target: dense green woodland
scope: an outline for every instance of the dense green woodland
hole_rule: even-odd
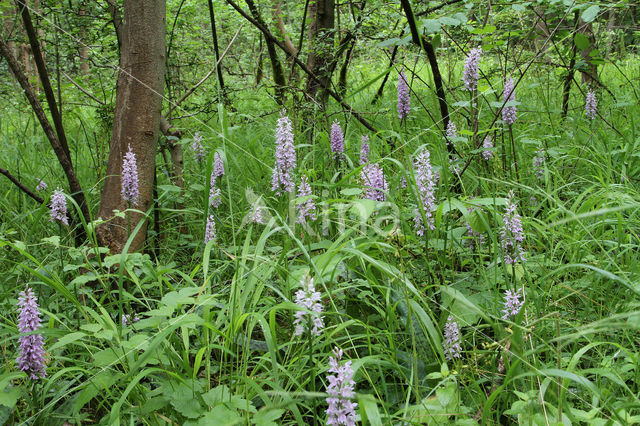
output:
[[[374,0],[103,0],[99,1],[9,0],[0,3],[0,340],[0,424],[57,425],[121,424],[142,425],[431,425],[435,424],[620,425],[640,423],[640,4],[633,1],[544,0],[517,2]]]

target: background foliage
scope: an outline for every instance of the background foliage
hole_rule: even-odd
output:
[[[144,252],[112,255],[90,241],[77,248],[68,228],[50,222],[47,204],[37,204],[6,180],[0,180],[0,351],[0,420],[6,424],[118,423],[165,424],[305,424],[325,422],[326,375],[332,348],[339,346],[354,364],[359,421],[363,424],[629,424],[640,422],[639,206],[637,4],[624,1],[608,3],[551,1],[513,3],[455,2],[418,18],[418,27],[435,46],[458,136],[453,142],[466,168],[460,180],[450,169],[429,63],[418,46],[412,44],[402,7],[394,2],[370,1],[357,13],[356,2],[340,3],[335,42],[348,30],[357,32],[343,98],[379,130],[373,135],[332,100],[325,106],[304,98],[304,77],[281,55],[289,79],[285,106],[293,122],[299,176],[309,176],[319,217],[307,230],[294,222],[295,195],[277,197],[271,190],[275,123],[283,106],[276,103],[269,64],[261,34],[222,0],[214,1],[221,50],[229,48],[222,62],[228,103],[224,102],[214,75],[171,114],[172,124],[183,131],[184,189],[174,185],[164,139],[157,155],[157,198]],[[42,1],[34,12],[60,102],[76,170],[95,213],[105,175],[112,126],[118,58],[117,42],[105,3]],[[51,190],[64,184],[63,174],[5,62],[0,62],[0,139],[0,164],[32,189],[43,178]],[[208,11],[203,2],[167,2],[167,65],[165,111],[215,65]],[[35,290],[43,314],[49,376],[34,382],[17,369],[17,295],[27,284]],[[419,238],[412,227],[416,198],[412,157],[426,147],[440,176],[434,230]],[[325,330],[319,338],[293,337],[294,295],[305,272],[313,276],[325,309]],[[505,199],[513,189],[524,225],[526,261],[510,266],[502,262],[501,236]],[[363,199],[358,156],[361,135],[371,136],[372,159],[383,166],[389,186],[386,205]],[[211,166],[216,150],[225,159],[222,206],[215,211],[217,239],[203,244]],[[477,108],[462,84],[463,63],[470,47],[483,46]],[[500,121],[504,77],[517,79],[518,120],[510,129]],[[442,332],[450,314],[460,324],[463,356],[453,361],[444,358]],[[402,123],[397,117],[395,85],[399,69],[405,68],[411,87],[412,112]],[[282,1],[284,26],[297,46],[305,2]],[[345,130],[346,161],[338,166],[329,157],[329,126],[337,119]],[[504,290],[524,288],[526,303],[517,318],[501,320]],[[5,40],[25,40],[5,1]],[[591,88],[597,93],[599,116],[591,121],[584,115],[584,96]],[[195,162],[190,148],[196,130],[205,138],[206,162]],[[257,198],[269,213],[264,224],[250,223],[246,217]],[[476,139],[493,136],[495,158],[482,162]],[[566,117],[562,117],[563,83],[575,70]],[[536,175],[532,160],[540,148],[546,153],[541,178]],[[89,72],[81,72],[81,45],[89,46]],[[371,101],[386,74],[390,80],[380,101]],[[591,25],[591,35],[576,31],[576,17]],[[438,2],[414,3],[414,13],[440,6]],[[271,1],[257,4],[271,25]],[[583,73],[595,65],[597,81],[583,81]],[[467,224],[486,239],[483,245],[469,236]],[[517,154],[518,176],[512,160],[511,137]],[[121,324],[121,312],[140,320]],[[391,67],[388,58],[395,47],[399,50]],[[534,25],[542,15],[546,30]],[[95,222],[84,225],[91,236]]]

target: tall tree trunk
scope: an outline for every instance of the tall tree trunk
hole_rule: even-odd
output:
[[[18,57],[18,48],[15,43],[14,39],[18,27],[17,23],[17,19],[14,8],[9,7],[4,10],[0,19],[1,24],[3,29],[2,34],[9,50],[13,57]]]
[[[80,59],[80,70],[82,75],[87,75],[89,71],[89,63],[88,59],[89,53],[87,31],[86,22],[86,7],[83,3],[80,7],[78,12],[81,23],[79,30],[79,36],[78,51]]]
[[[259,85],[262,79],[263,75],[263,65],[262,61],[263,49],[263,36],[261,33],[259,36],[259,46],[258,50],[259,50],[257,57],[257,64],[255,82],[255,86]]]
[[[289,56],[291,64],[293,64],[293,59],[290,57],[296,56],[298,52],[296,48],[287,33],[284,22],[283,18],[283,14],[280,0],[273,0],[272,7],[274,22],[276,26],[280,40],[286,48],[286,50]]]
[[[319,77],[320,83],[312,78],[307,78],[306,93],[310,98],[315,99],[319,89],[322,87],[329,87],[331,78],[329,66],[332,59],[333,59],[335,11],[335,0],[313,0],[309,6],[309,38],[310,42],[307,66],[315,76]],[[324,90],[321,100],[323,105],[328,95]]]
[[[129,212],[126,218],[114,216],[114,210],[122,211],[130,207],[121,195],[121,172],[124,155],[130,146],[136,156],[139,185],[139,196],[137,209],[146,212],[151,206],[153,199],[153,187],[157,141],[160,130],[162,99],[164,88],[165,54],[166,3],[162,0],[125,0],[121,31],[120,71],[118,77],[113,131],[106,177],[99,210],[99,217],[107,221],[98,227],[97,234],[100,244],[109,247],[112,253],[122,253],[130,232],[134,230],[141,220],[145,220],[132,242],[131,249],[136,250],[141,248],[145,240],[147,223],[143,215]]]

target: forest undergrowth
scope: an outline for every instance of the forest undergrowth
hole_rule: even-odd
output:
[[[150,220],[144,250],[114,255],[97,243],[97,204],[104,178],[110,128],[109,112],[70,103],[64,117],[78,175],[90,200],[91,222],[79,221],[88,238],[77,246],[72,227],[53,214],[81,216],[32,114],[19,113],[26,101],[17,98],[0,105],[0,164],[16,166],[23,181],[45,200],[40,205],[7,181],[0,181],[0,352],[0,424],[325,424],[333,418],[336,424],[632,424],[640,422],[640,237],[640,129],[637,90],[639,63],[635,57],[600,66],[598,77],[608,89],[575,84],[566,117],[562,117],[562,87],[552,68],[544,64],[525,69],[532,56],[511,71],[500,56],[483,50],[444,58],[440,65],[449,85],[450,126],[443,128],[429,64],[410,54],[389,72],[390,82],[381,99],[370,104],[381,75],[380,58],[360,61],[351,71],[352,86],[345,99],[379,129],[373,134],[336,103],[299,105],[293,95],[283,107],[274,102],[268,82],[246,88],[241,81],[229,83],[234,109],[216,102],[213,110],[180,120],[184,187],[177,185],[164,148],[159,149],[153,210],[136,210],[136,156],[122,174],[132,179],[125,196],[130,208],[117,214],[126,219],[138,211]],[[40,370],[20,357],[20,350],[42,344]],[[34,314],[18,307],[37,303],[42,325],[28,330]],[[141,227],[128,227],[129,245]],[[72,95],[82,104],[83,93]]]

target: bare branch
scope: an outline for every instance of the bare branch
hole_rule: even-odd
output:
[[[105,105],[105,102],[102,101],[97,98],[88,91],[81,86],[80,84],[75,81],[63,71],[62,73],[64,76],[66,78],[77,88],[86,95],[93,100],[101,105]]]
[[[27,77],[18,63],[11,53],[5,42],[0,37],[0,55],[4,57],[8,64],[13,74],[21,86],[35,114],[39,121],[44,132],[47,137],[68,180],[72,197],[80,207],[83,216],[87,222],[90,220],[88,209],[85,197],[73,168],[70,158],[66,154],[38,99]],[[84,240],[84,229],[80,226],[77,236],[77,242],[80,243]]]
[[[4,175],[21,190],[33,199],[40,204],[44,203],[44,200],[33,192],[23,184],[6,169],[0,168],[0,174]]]
[[[292,56],[293,59],[298,66],[308,75],[322,86],[324,90],[365,127],[372,132],[377,134],[377,129],[349,105],[334,91],[328,87],[296,56]],[[280,41],[275,38],[265,26],[258,22],[241,9],[233,0],[227,0],[228,3],[246,19],[259,29],[264,34],[265,38],[270,40],[281,49],[286,52],[286,48]]]

